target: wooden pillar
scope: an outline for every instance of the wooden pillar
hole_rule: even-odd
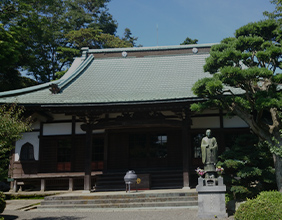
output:
[[[15,181],[16,180],[10,182],[10,188],[9,192],[14,192],[14,185]]]
[[[103,168],[103,172],[106,172],[107,171],[108,159],[108,147],[109,139],[108,141],[109,137],[108,130],[106,130],[104,138],[104,159]]]
[[[75,167],[76,153],[76,143],[75,145],[76,137],[76,116],[72,116],[72,126],[71,143],[71,171],[73,172],[75,171]]]
[[[86,193],[86,191],[90,192],[91,190],[91,172],[92,154],[92,124],[85,124],[86,126],[86,137],[85,154],[85,164],[84,171],[85,169],[84,182],[84,190]]]
[[[39,191],[44,192],[46,188],[46,183],[45,179],[41,179],[41,190]]]
[[[73,191],[74,186],[74,182],[73,178],[69,178],[69,191]]]
[[[191,134],[190,133],[190,116],[188,113],[188,109],[185,109],[184,114],[183,122],[182,127],[182,143],[183,161],[183,188],[190,188],[190,183],[189,185],[190,180],[189,179],[190,155],[190,150],[191,152],[190,145],[191,147],[190,141],[191,143],[190,138]]]
[[[14,180],[13,183],[13,192],[17,192],[17,180]]]
[[[225,138],[224,134],[225,136],[224,127],[224,118],[223,111],[221,110],[219,111],[220,115],[220,135],[217,140],[219,146],[218,153],[220,154],[224,152],[226,147],[224,146],[226,146],[225,142]]]

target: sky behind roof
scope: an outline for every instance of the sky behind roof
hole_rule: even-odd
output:
[[[209,43],[216,43],[227,37],[234,37],[235,30],[244,25],[250,22],[255,22],[264,19],[263,12],[268,11],[273,12],[276,6],[268,0],[179,0],[112,0],[108,5],[109,12],[118,23],[118,28],[117,35],[122,37],[125,28],[129,28],[134,36],[138,38],[137,45],[150,46],[159,46],[178,45],[184,41],[188,37],[199,40],[198,44]]]

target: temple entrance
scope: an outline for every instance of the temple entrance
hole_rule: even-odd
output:
[[[104,137],[95,137],[93,138],[92,147],[92,158],[91,169],[92,171],[97,170],[103,170],[104,166]]]
[[[168,136],[164,133],[160,134],[144,133],[135,133],[129,135],[129,167],[133,169],[150,167],[154,168],[159,167],[167,167],[168,149]]]

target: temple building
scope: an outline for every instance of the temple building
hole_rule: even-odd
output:
[[[201,160],[200,143],[206,129],[210,128],[217,140],[219,147],[219,154],[225,150],[236,136],[250,131],[247,124],[237,117],[228,117],[221,111],[217,109],[207,110],[200,113],[190,111],[190,104],[202,100],[193,94],[191,88],[198,79],[205,77],[211,77],[209,73],[204,72],[203,67],[208,56],[212,44],[108,49],[96,49],[82,48],[82,56],[75,58],[69,70],[61,79],[40,85],[27,88],[0,93],[0,104],[11,103],[16,103],[25,107],[27,115],[32,117],[32,131],[24,133],[22,139],[16,142],[10,166],[11,189],[16,190],[20,187],[42,190],[57,189],[73,190],[78,189],[87,191],[96,190],[117,190],[122,188],[123,177],[128,170],[134,170],[141,179],[141,188],[147,189],[192,187],[196,185],[197,176],[195,171],[196,167],[203,167]]]

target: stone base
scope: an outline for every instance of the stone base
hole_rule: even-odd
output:
[[[191,188],[187,186],[186,186],[181,189],[185,189],[190,190]]]
[[[223,179],[224,178],[220,177],[217,179],[204,179],[200,177],[198,180],[198,184],[196,188],[196,189],[198,193],[198,217],[203,218],[222,218],[227,217],[226,209],[225,204],[225,197],[226,187],[223,183]]]

